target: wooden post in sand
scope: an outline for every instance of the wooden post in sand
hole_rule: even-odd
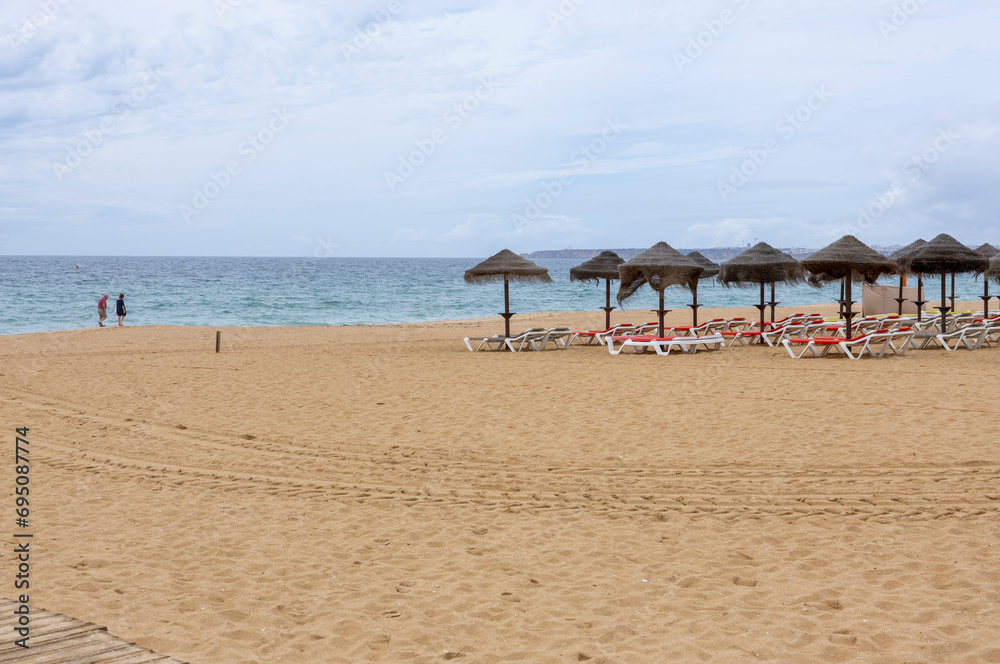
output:
[[[216,345],[215,352],[218,353],[220,352],[221,344],[221,331],[217,331],[216,338]]]

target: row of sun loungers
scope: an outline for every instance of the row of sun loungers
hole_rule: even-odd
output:
[[[764,343],[772,347],[782,345],[793,358],[826,356],[831,351],[855,359],[867,356],[905,355],[911,346],[923,349],[935,344],[950,352],[963,348],[973,350],[1000,346],[1000,312],[992,312],[988,319],[967,312],[949,316],[948,332],[940,333],[940,317],[932,314],[920,322],[911,316],[864,317],[853,322],[853,338],[844,337],[845,323],[838,321],[828,321],[818,314],[794,314],[778,321],[765,323],[764,329],[744,318],[713,319],[696,326],[665,326],[663,337],[657,335],[657,322],[636,325],[624,323],[605,330],[574,332],[569,327],[529,328],[514,336],[472,337],[463,339],[468,350],[542,351],[548,348],[564,350],[577,341],[581,345],[607,345],[610,354],[617,355],[627,348],[637,355],[652,349],[657,355],[668,355],[673,349],[692,354],[701,349],[717,350],[727,345],[750,345]]]

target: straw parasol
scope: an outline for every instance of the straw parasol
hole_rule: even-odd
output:
[[[989,259],[962,244],[947,234],[941,234],[903,261],[905,268],[913,273],[921,275],[941,275],[941,306],[937,307],[941,312],[942,333],[947,331],[947,314],[953,307],[947,306],[946,277],[948,273],[980,273],[986,271],[989,266]]]
[[[699,281],[717,276],[720,270],[720,266],[704,256],[704,255],[697,251],[692,251],[686,255],[691,260],[705,268],[704,272],[699,276]],[[697,291],[698,282],[694,282],[692,290],[693,302],[689,306],[693,311],[693,323],[697,327],[697,310],[702,306],[698,304]]]
[[[755,305],[760,311],[761,332],[764,330],[766,305],[765,298],[765,284],[772,284],[772,320],[775,305],[773,285],[777,283],[789,284],[802,283],[805,279],[805,273],[799,262],[791,256],[774,248],[766,243],[761,242],[721,264],[717,280],[727,286],[747,287],[760,285],[760,305]]]
[[[868,283],[873,283],[884,274],[892,274],[896,272],[896,263],[872,249],[851,235],[847,235],[801,261],[802,267],[813,274],[826,273],[832,277],[844,279],[846,296],[843,300],[847,338],[852,336],[852,319],[856,312],[852,309],[853,304],[851,288],[855,274],[860,274]]]
[[[901,263],[912,254],[927,244],[922,238],[915,241],[891,254],[888,259],[896,263],[899,279],[899,291],[897,299],[898,307],[897,315],[902,315],[902,310],[903,304],[906,300],[903,296],[903,289],[905,285],[906,277],[906,270],[901,267]],[[927,302],[920,299],[923,295],[922,277],[918,277],[918,289],[917,294],[918,300],[914,301],[917,307],[919,321],[922,316],[922,306]]]
[[[643,285],[647,283],[659,294],[659,307],[657,311],[659,323],[659,337],[664,335],[664,316],[667,311],[664,307],[664,289],[671,285],[680,285],[693,288],[704,268],[663,242],[660,242],[619,266],[620,285],[617,297],[620,304],[633,295]]]
[[[606,305],[602,307],[606,315],[606,329],[611,328],[610,313],[615,308],[610,305],[611,292],[610,288],[611,282],[619,279],[618,266],[626,262],[613,251],[605,250],[595,257],[570,270],[570,281],[594,281],[599,285],[600,280],[604,279],[606,283]]]
[[[987,258],[991,259],[1000,254],[1000,250],[988,243],[985,243],[973,251]],[[984,303],[984,318],[989,318],[989,302],[992,298],[989,291],[989,279],[984,274],[984,294],[980,297]]]
[[[465,272],[464,279],[467,283],[477,284],[503,281],[504,289],[505,312],[499,314],[505,319],[505,336],[510,337],[510,318],[515,314],[510,312],[509,297],[509,281],[530,282],[552,282],[548,270],[514,253],[508,249],[504,249]]]

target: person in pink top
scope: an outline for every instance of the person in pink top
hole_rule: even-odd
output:
[[[107,318],[107,306],[108,294],[105,294],[99,299],[98,304],[99,326],[104,327],[103,321]]]

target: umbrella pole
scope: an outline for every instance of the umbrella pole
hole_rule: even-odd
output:
[[[852,292],[852,274],[853,270],[849,268],[845,281],[846,297],[844,301],[844,305],[845,311],[844,315],[846,320],[846,336],[848,339],[852,338],[852,319],[854,315],[853,309]]]
[[[659,294],[659,300],[658,319],[659,323],[658,336],[663,338],[664,334],[664,318],[665,314],[664,305],[664,291],[660,289]]]
[[[768,303],[771,309],[771,319],[772,321],[776,320],[776,305],[780,303],[776,301],[775,290],[775,282],[771,282],[770,289],[771,299]]]
[[[693,297],[693,303],[688,306],[692,308],[692,313],[693,317],[692,322],[693,326],[697,327],[698,323],[698,313],[697,311],[700,306],[698,303],[697,288],[698,290],[698,281],[696,280],[692,285],[691,289]]]
[[[942,269],[941,278],[941,306],[937,308],[941,311],[941,333],[944,334],[947,332],[947,315],[950,308],[947,305],[947,293],[946,272]]]
[[[606,279],[606,305],[602,308],[606,314],[606,329],[610,329],[611,327],[610,315],[612,310],[615,308],[610,305],[610,293],[611,295],[610,279]]]
[[[760,282],[760,304],[754,306],[759,309],[760,315],[760,331],[762,334],[765,330],[765,314],[767,307],[765,300],[765,282]]]
[[[984,302],[984,318],[989,318],[989,302],[992,298],[989,291],[989,279],[984,275],[984,295],[980,297]]]
[[[922,275],[918,275],[918,284],[917,288],[918,292],[917,294],[918,300],[913,301],[918,310],[917,316],[918,322],[922,320],[922,306],[928,302],[922,299],[924,293]]]
[[[844,305],[845,295],[845,285],[843,277],[841,280],[840,296],[839,305],[840,305],[839,316],[841,318],[845,318],[845,309]]]
[[[951,292],[950,299],[951,309],[954,310],[955,308],[956,295],[955,290],[955,274],[953,271],[951,274]]]
[[[509,297],[509,282],[508,277],[505,273],[504,278],[504,294],[505,312],[499,314],[505,319],[505,337],[510,337],[510,327],[509,322],[511,317],[516,314],[510,312]]]

